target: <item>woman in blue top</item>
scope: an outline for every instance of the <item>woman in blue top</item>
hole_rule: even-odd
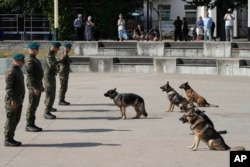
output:
[[[202,16],[199,16],[197,21],[196,22],[196,30],[197,36],[196,40],[198,41],[202,40],[203,32],[204,22],[203,24]]]

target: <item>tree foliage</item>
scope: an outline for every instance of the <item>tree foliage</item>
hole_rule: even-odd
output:
[[[234,9],[235,8],[241,8],[247,6],[248,2],[248,0],[181,0],[191,5],[198,6],[205,6],[209,8],[220,7],[229,8],[229,7]]]
[[[97,33],[98,33],[100,38],[108,38],[115,39],[117,36],[117,25],[118,15],[121,13],[126,20],[127,21],[131,18],[130,13],[134,11],[135,11],[136,1],[132,0],[118,0],[120,1],[114,0],[99,0],[97,4],[95,0],[88,0],[90,1],[85,1],[86,7],[86,11],[87,15],[91,15],[93,18],[96,26],[95,29]]]
[[[135,7],[140,0],[89,0],[84,2],[84,6],[80,6],[87,12],[82,14],[91,15],[93,18],[96,26],[95,29],[100,34],[104,34],[103,38],[115,38],[117,35],[117,28],[116,24],[118,17],[119,13],[122,13],[125,19],[128,20],[131,16],[128,14],[135,10]],[[0,11],[10,14],[10,13],[17,13],[22,15],[33,14],[45,14],[48,18],[50,22],[52,32],[54,29],[54,0],[0,0]],[[65,40],[70,33],[72,33],[73,27],[73,21],[77,14],[72,5],[72,1],[66,0],[59,0],[59,27],[58,36],[59,40]],[[88,16],[84,16],[85,20]],[[22,10],[16,10],[17,8]]]
[[[34,14],[43,14],[47,16],[49,20],[50,24],[50,27],[51,31],[54,31],[54,1],[52,0],[1,0],[0,7],[1,11],[9,14],[11,13],[15,14],[19,14],[23,17],[27,15]],[[70,34],[73,27],[72,19],[74,16],[74,12],[72,4],[72,2],[67,0],[60,0],[59,7],[59,19],[58,17],[59,23],[59,27],[60,31],[58,33],[58,38],[59,40],[63,40],[67,39]],[[71,24],[68,23],[70,22]]]

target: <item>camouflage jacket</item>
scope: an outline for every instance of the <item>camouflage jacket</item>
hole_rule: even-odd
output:
[[[55,53],[54,51],[49,51],[48,55],[45,58],[44,66],[45,70],[44,73],[46,78],[47,77],[52,76],[56,76],[57,73],[57,69],[58,61],[56,60]]]
[[[66,54],[62,54],[59,61],[59,73],[60,77],[63,76],[68,76],[68,75],[70,71],[70,65],[71,61],[69,57],[70,56]]]
[[[6,71],[6,97],[16,101],[20,98],[23,98],[25,94],[25,90],[24,77],[23,73],[20,67],[18,66],[12,65],[10,69]]]
[[[43,85],[42,80],[44,75],[42,65],[40,61],[33,55],[29,55],[29,56],[26,60],[26,65],[25,65],[27,73],[27,77],[26,82],[27,80],[27,86],[28,88],[39,89],[39,90],[42,89]]]

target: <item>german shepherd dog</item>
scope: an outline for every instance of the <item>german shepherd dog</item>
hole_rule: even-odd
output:
[[[168,82],[164,85],[160,87],[161,89],[167,93],[169,101],[170,101],[170,105],[168,110],[166,111],[168,112],[172,112],[174,108],[175,105],[179,107],[182,110],[180,111],[184,110],[187,105],[187,101],[186,98],[181,95],[176,91],[169,85],[169,81],[166,81]]]
[[[190,126],[190,128],[194,133],[195,136],[193,145],[188,147],[188,148],[194,150],[192,151],[196,151],[198,147],[200,140],[206,143],[207,144],[209,149],[212,150],[217,150],[221,151],[226,150],[230,150],[245,151],[245,148],[242,146],[238,146],[234,148],[229,147],[225,142],[221,135],[212,127],[210,123],[209,123],[201,116],[192,109],[191,109],[185,113],[179,120],[180,120],[184,123],[188,122],[188,123],[192,124]]]
[[[187,112],[191,110],[193,111],[191,112],[194,112],[203,118],[207,123],[208,124],[213,128],[214,128],[214,125],[210,118],[205,114],[205,111],[202,111],[198,108],[192,103],[191,103],[187,105],[185,109],[187,109],[183,112]],[[216,131],[220,134],[225,134],[228,132],[225,130],[221,130],[223,131]],[[180,119],[182,122],[182,117]]]
[[[119,93],[116,91],[116,87],[115,89],[111,89],[107,91],[104,95],[106,97],[110,97],[110,99],[113,99],[115,104],[120,108],[121,113],[121,117],[122,119],[126,119],[126,108],[129,106],[133,106],[136,112],[136,116],[132,118],[135,119],[139,119],[141,116],[142,115],[146,117],[148,115],[145,109],[145,105],[144,100],[143,98],[136,94],[130,93]]]
[[[196,91],[194,91],[188,83],[189,82],[187,82],[183,83],[183,84],[179,86],[179,88],[184,89],[187,97],[187,101],[190,103],[191,102],[198,103],[196,104],[200,107],[220,107],[217,105],[215,105],[208,103],[206,99],[198,94]]]

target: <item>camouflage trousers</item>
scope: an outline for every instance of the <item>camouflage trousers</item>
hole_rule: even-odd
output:
[[[28,88],[29,94],[29,103],[26,114],[26,118],[27,126],[31,126],[35,125],[35,121],[36,117],[35,114],[40,101],[41,94],[39,95],[35,95],[34,92],[33,88]]]
[[[14,138],[16,128],[20,120],[22,112],[23,102],[24,97],[20,97],[18,101],[17,102],[17,108],[15,109],[12,108],[11,103],[11,99],[7,97],[5,97],[5,101],[6,117],[5,128],[4,130],[5,140],[10,140]]]
[[[66,78],[60,78],[60,85],[59,96],[59,100],[64,100],[65,99],[65,95],[67,91],[68,87],[68,77],[64,77]]]
[[[45,106],[45,113],[48,112],[50,112],[53,106],[55,100],[56,90],[56,80],[55,76],[50,76],[48,77],[44,77],[45,85],[45,92],[46,94],[44,102]]]

